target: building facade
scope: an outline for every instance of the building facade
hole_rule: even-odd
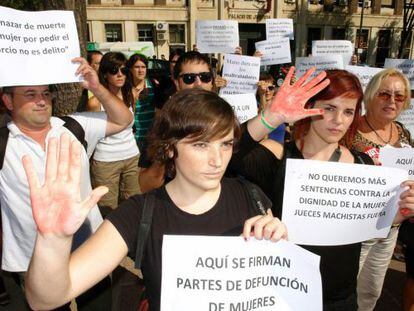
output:
[[[195,21],[204,19],[237,20],[239,24],[240,45],[245,54],[251,55],[254,51],[254,42],[265,39],[265,19],[270,18],[290,18],[294,19],[295,40],[291,42],[292,56],[305,56],[311,53],[311,40],[321,40],[342,39],[354,42],[362,61],[373,66],[382,66],[386,57],[397,57],[402,31],[403,2],[408,0],[87,0],[87,12],[89,41],[97,42],[136,41],[153,41],[157,58],[163,55],[168,58],[169,52],[175,48],[191,49],[195,41]],[[411,32],[404,53],[404,58],[413,58],[412,34]]]

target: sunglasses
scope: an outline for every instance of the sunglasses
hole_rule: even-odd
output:
[[[276,88],[277,87],[273,85],[269,85],[268,87],[267,85],[267,90],[270,91],[274,91]]]
[[[114,66],[108,70],[108,72],[109,74],[114,75],[118,74],[118,73],[120,70],[123,75],[127,75],[128,71],[128,69],[129,68],[125,67]]]
[[[180,74],[179,77],[181,77],[184,83],[188,85],[190,85],[194,83],[197,77],[199,78],[201,82],[206,83],[208,83],[212,81],[212,74],[209,72],[202,72],[200,73],[190,73]]]
[[[397,94],[393,93],[393,94],[383,91],[377,93],[377,97],[381,99],[382,100],[390,100],[391,97],[394,97],[394,100],[397,102],[403,102],[406,100],[406,96],[401,94]]]

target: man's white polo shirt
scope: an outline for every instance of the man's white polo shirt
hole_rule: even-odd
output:
[[[3,233],[3,246],[2,269],[6,271],[18,272],[27,271],[33,251],[37,229],[32,215],[28,183],[21,161],[22,156],[26,154],[31,156],[41,184],[44,180],[46,159],[46,153],[38,143],[21,132],[13,122],[9,122],[7,126],[10,131],[3,166],[0,172],[0,196]],[[89,159],[87,155],[91,155],[98,141],[105,136],[106,124],[106,114],[101,112],[95,113],[82,113],[70,115],[79,122],[85,131],[85,139],[88,144],[88,154],[83,150],[82,155],[81,195],[83,199],[92,192],[89,173]],[[51,117],[51,129],[47,135],[46,142],[52,137],[58,137],[65,132],[76,138],[64,125],[64,121],[58,118]],[[80,232],[85,232],[85,229],[95,231],[102,222],[102,218],[96,205],[91,211]],[[74,245],[79,237],[78,232],[74,239]]]

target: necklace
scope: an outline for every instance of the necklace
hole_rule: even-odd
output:
[[[391,122],[390,132],[389,136],[388,141],[384,140],[377,132],[372,126],[369,122],[366,116],[365,114],[364,119],[368,126],[375,134],[384,144],[389,144],[392,138],[392,124]]]

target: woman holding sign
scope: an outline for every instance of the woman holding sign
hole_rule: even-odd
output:
[[[243,135],[239,152],[233,158],[231,164],[232,169],[260,186],[273,202],[273,213],[280,218],[282,211],[286,158],[308,159],[349,163],[360,163],[373,164],[372,160],[365,154],[347,148],[351,143],[357,128],[357,117],[360,113],[363,93],[357,77],[345,70],[331,70],[319,74],[316,79],[306,82],[313,71],[309,71],[296,82],[291,84],[294,69],[291,68],[282,86],[276,95],[271,105],[264,110],[259,116],[249,121]],[[324,310],[347,310],[351,311],[357,310],[356,289],[361,243],[336,246],[305,246],[305,248],[321,256],[321,271],[323,287]],[[295,122],[294,140],[283,145],[271,140],[262,140],[265,135],[281,124]],[[302,89],[314,90],[304,96]],[[319,81],[323,81],[319,85],[314,87]],[[402,204],[408,204],[404,199]]]
[[[364,98],[366,113],[361,119],[353,144],[353,148],[366,153],[373,159],[376,164],[380,164],[378,160],[380,148],[390,146],[399,148],[412,145],[409,131],[400,123],[396,120],[402,111],[408,108],[410,103],[410,84],[404,74],[393,68],[379,72],[370,80],[365,91]],[[360,272],[358,278],[358,305],[361,310],[373,310],[381,293],[386,272],[391,259],[398,235],[399,223],[393,225],[387,238],[375,239],[364,242],[362,246],[360,264]],[[413,267],[409,267],[409,260],[407,260],[407,271],[413,271]],[[402,210],[401,213],[409,214],[410,210]]]
[[[163,108],[152,129],[149,149],[154,159],[166,165],[166,171],[172,179],[168,184],[143,195],[137,195],[123,202],[104,222],[94,235],[72,254],[70,252],[72,237],[93,205],[108,190],[104,187],[99,187],[93,191],[88,199],[83,202],[78,201],[80,167],[79,162],[80,145],[70,141],[68,136],[61,136],[59,148],[55,139],[49,140],[46,180],[42,187],[39,182],[30,159],[26,156],[23,161],[30,185],[32,208],[38,231],[36,244],[26,281],[27,297],[33,309],[50,309],[69,301],[90,287],[112,271],[127,254],[135,258],[138,238],[142,228],[140,223],[143,207],[152,201],[153,213],[150,229],[146,239],[142,262],[142,268],[151,310],[160,310],[161,269],[161,247],[164,234],[221,235],[243,235],[246,240],[251,236],[276,241],[286,236],[286,229],[278,219],[272,216],[269,201],[257,187],[258,194],[265,210],[265,215],[258,211],[258,207],[250,202],[248,187],[237,179],[222,178],[233,152],[233,146],[240,136],[240,128],[231,106],[214,93],[199,89],[181,91],[174,95]]]

